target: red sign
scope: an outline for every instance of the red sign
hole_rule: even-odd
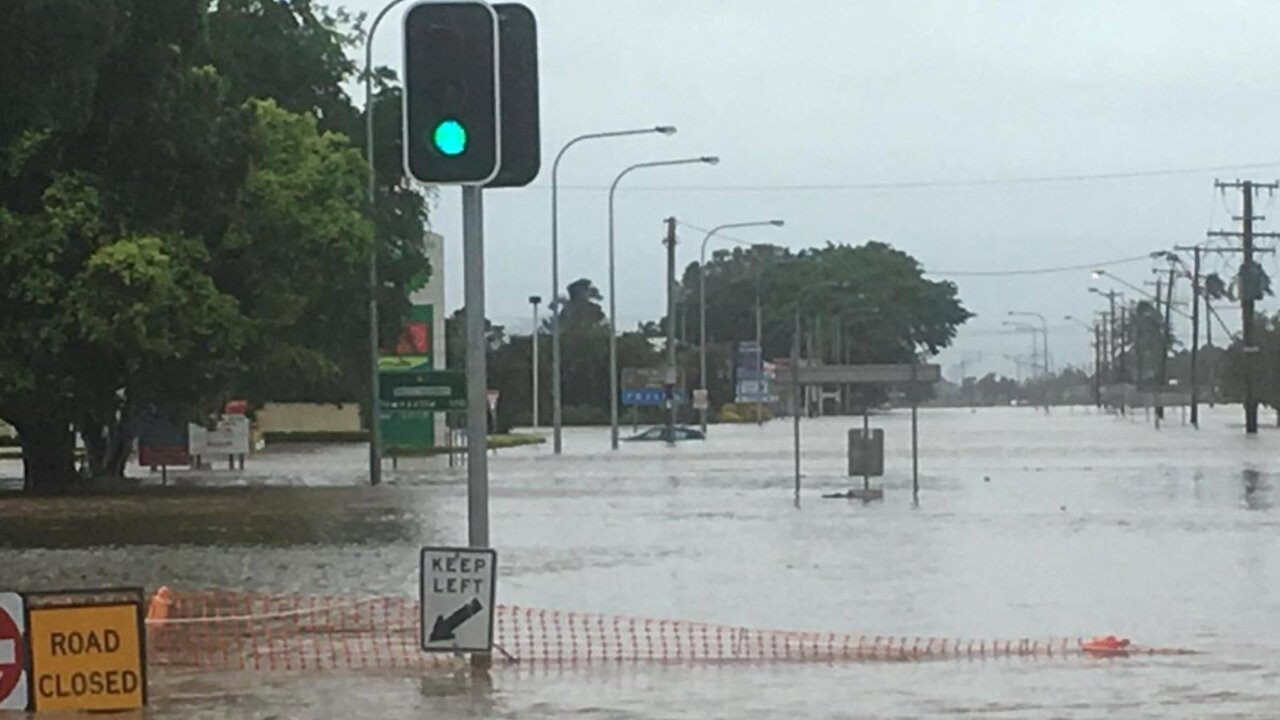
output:
[[[27,705],[26,688],[24,681],[24,642],[20,622],[22,622],[22,604],[19,595],[8,593],[0,593],[0,710],[25,710]]]
[[[430,327],[428,322],[408,322],[404,328],[395,350],[396,355],[406,355],[415,356],[426,355],[430,353]]]

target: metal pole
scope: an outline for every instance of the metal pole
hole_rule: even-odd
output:
[[[699,286],[700,296],[699,300],[700,336],[700,373],[699,380],[701,389],[707,392],[709,402],[707,346],[706,317],[706,289],[705,285],[706,271],[706,249],[709,242],[720,231],[728,229],[766,226],[781,227],[785,224],[783,220],[776,220],[731,223],[720,225],[708,231],[702,242],[700,250],[699,273]],[[703,434],[707,434],[707,421],[708,409],[703,407],[700,411],[700,423]]]
[[[913,356],[912,369],[912,409],[911,422],[912,444],[912,474],[913,504],[919,505],[919,474],[918,437],[918,399],[916,394],[917,362]]]
[[[617,341],[615,277],[615,202],[616,188],[623,175],[619,175],[610,189],[608,200],[608,238],[609,330],[610,398],[611,448],[615,451],[619,449],[618,408],[619,400],[617,350]]]
[[[1042,325],[1042,336],[1044,360],[1046,375],[1052,374],[1052,366],[1050,358],[1049,343],[1048,339],[1049,333],[1047,322],[1043,315],[1039,315]]]
[[[1198,407],[1199,395],[1198,391],[1199,387],[1197,370],[1198,366],[1199,335],[1200,286],[1201,248],[1197,246],[1193,250],[1193,277],[1192,298],[1193,302],[1192,325],[1192,345],[1190,358],[1191,404],[1190,416],[1192,425],[1199,430],[1199,412]]]
[[[699,305],[700,365],[699,384],[707,399],[707,405],[709,405],[709,393],[707,379],[707,343],[706,320],[706,291],[705,284],[706,272],[705,251],[707,243],[710,239],[721,228],[717,227],[708,232],[702,243],[699,270]],[[700,425],[704,438],[707,432],[707,423],[708,407],[699,408]]]
[[[861,445],[863,468],[864,491],[869,491],[870,466],[869,459],[870,432],[869,419],[869,404],[864,404],[863,421],[863,432]]]
[[[1094,375],[1094,384],[1095,406],[1098,410],[1103,407],[1102,398],[1103,346],[1103,339],[1102,326],[1095,324],[1093,329],[1094,337],[1094,360],[1095,364]]]
[[[369,384],[369,472],[371,485],[379,485],[381,481],[381,453],[379,351],[379,324],[377,300],[378,276],[377,263],[378,245],[376,239],[370,253],[368,272],[369,292],[367,313],[369,329],[368,334]],[[367,196],[371,211],[376,201],[376,170],[374,158],[374,118],[372,56],[372,44],[378,27],[389,11],[405,0],[390,0],[375,17],[365,38],[365,69],[366,160],[368,165]]]
[[[668,444],[674,445],[675,440],[674,429],[676,418],[675,388],[678,379],[675,334],[676,272],[676,217],[667,218],[667,234],[665,242],[667,249],[667,325],[666,329],[667,341],[666,353],[667,364],[665,382],[665,397],[667,405],[666,430]]]
[[[1175,267],[1171,261],[1169,269],[1168,282],[1166,289],[1166,295],[1162,333],[1162,354],[1160,368],[1160,387],[1158,391],[1162,397],[1168,386],[1168,362],[1172,347],[1171,326],[1172,320],[1171,316],[1173,293],[1175,282]],[[1164,420],[1164,408],[1163,397],[1157,402],[1157,411],[1159,419]]]
[[[558,455],[562,453],[562,369],[560,330],[560,317],[562,310],[558,269],[558,169],[564,154],[579,139],[575,138],[565,145],[558,153],[553,164],[551,200],[552,210],[551,236],[552,256],[552,293],[550,299],[552,314],[551,328],[552,336],[552,354],[553,452]]]
[[[558,272],[558,171],[562,158],[571,147],[582,141],[655,133],[666,135],[675,134],[676,128],[672,126],[657,126],[650,128],[583,134],[568,141],[557,154],[552,167],[551,214],[552,280],[551,308],[553,312],[552,323],[552,359],[553,367],[552,390],[553,412],[553,448],[555,454],[562,454],[562,369],[560,334],[560,286]]]
[[[609,267],[608,272],[609,294],[609,329],[611,448],[616,451],[619,447],[618,405],[619,401],[617,349],[617,341],[615,238],[615,199],[618,186],[625,176],[638,169],[693,164],[699,163],[713,165],[719,163],[719,158],[714,156],[702,156],[694,158],[638,163],[627,167],[618,174],[610,187],[608,198],[608,247]]]
[[[532,348],[532,429],[536,431],[539,427],[539,321],[538,308],[541,298],[533,295],[530,299],[533,310],[533,329],[531,334]]]
[[[488,457],[487,342],[485,316],[483,198],[481,188],[465,185],[462,189],[465,299],[467,424],[468,432],[468,538],[471,547],[488,547],[490,543],[488,516]]]
[[[757,398],[756,405],[757,425],[763,426],[763,420],[764,390],[765,386],[763,373],[764,367],[762,330],[762,311],[760,277],[758,273],[757,278],[755,305],[755,334],[758,352],[757,359]]]
[[[1113,289],[1108,294],[1110,308],[1109,313],[1109,329],[1111,336],[1109,341],[1110,361],[1112,373],[1112,381],[1116,383],[1123,382],[1122,374],[1123,370],[1123,366],[1122,355],[1118,356],[1122,359],[1117,363],[1117,346],[1116,339],[1117,329],[1116,325],[1117,321],[1115,302],[1116,294]],[[1121,344],[1119,352],[1123,352],[1123,345]],[[1123,342],[1123,337],[1121,337],[1121,343]]]
[[[799,362],[799,350],[801,327],[799,301],[797,301],[795,313],[791,360],[791,372],[792,376],[791,391],[791,412],[793,419],[794,469],[794,492],[795,505],[798,509],[800,503],[801,477],[800,415],[800,409],[799,396],[801,389],[798,370]]]

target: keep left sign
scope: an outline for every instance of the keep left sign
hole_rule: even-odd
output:
[[[421,643],[425,652],[487,653],[491,651],[493,639],[493,613],[496,594],[496,552],[487,548],[429,547],[421,549]]]
[[[20,594],[5,592],[0,594],[0,711],[24,711],[28,709],[29,700],[25,668],[25,632],[24,603]]]

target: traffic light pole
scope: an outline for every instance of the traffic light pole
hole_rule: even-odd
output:
[[[468,534],[470,547],[489,548],[487,449],[488,445],[487,355],[488,342],[486,334],[483,208],[482,188],[466,185],[462,188],[465,302],[467,416],[468,502]]]

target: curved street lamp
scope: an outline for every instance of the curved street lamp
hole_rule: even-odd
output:
[[[1033,317],[1038,319],[1041,324],[1044,361],[1044,371],[1047,376],[1052,372],[1049,353],[1048,328],[1047,321],[1044,315],[1037,312],[1019,311],[1009,311],[1007,316],[1014,317]]]
[[[773,220],[730,223],[720,225],[710,230],[703,239],[700,252],[699,292],[700,298],[699,324],[700,332],[700,372],[699,379],[702,392],[707,393],[707,343],[706,320],[706,249],[709,241],[719,232],[730,229],[756,227],[781,227],[785,226],[785,221],[780,219]],[[707,431],[707,419],[708,411],[705,407],[700,410],[701,429],[705,437]]]
[[[677,131],[676,127],[669,125],[661,125],[647,128],[589,133],[577,136],[568,141],[557,154],[552,167],[551,214],[552,290],[550,305],[552,312],[551,330],[552,334],[552,362],[553,368],[552,391],[553,415],[553,447],[555,455],[562,453],[562,413],[561,356],[559,304],[560,293],[558,269],[558,171],[562,158],[570,148],[581,142],[594,140],[653,134],[674,135]]]
[[[715,156],[698,156],[679,159],[636,163],[622,170],[616,177],[610,187],[608,199],[608,244],[609,266],[608,274],[609,310],[610,402],[611,434],[611,448],[616,451],[619,447],[619,436],[618,413],[619,397],[617,355],[617,349],[615,259],[615,197],[618,186],[625,177],[636,170],[663,167],[697,164],[716,165],[721,160]]]
[[[381,472],[380,386],[378,358],[379,344],[377,294],[378,281],[377,262],[377,244],[375,239],[368,262],[369,293],[367,314],[369,323],[368,350],[370,368],[369,419],[369,468],[371,486],[380,484]],[[376,171],[374,159],[374,120],[372,58],[373,40],[379,26],[389,12],[406,0],[391,0],[377,14],[370,25],[365,37],[365,69],[366,160],[368,167],[367,197],[371,207],[376,200]]]
[[[1032,346],[1032,351],[1031,368],[1033,375],[1036,369],[1035,358],[1039,352],[1037,338],[1036,336],[1040,329],[1034,325],[1025,322],[1005,321],[1001,325],[1020,330],[1028,330],[1031,332]],[[1042,369],[1047,367],[1047,363],[1042,365]],[[1047,376],[1047,370],[1044,371]]]

